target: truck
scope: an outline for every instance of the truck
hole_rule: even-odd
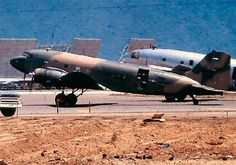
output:
[[[8,117],[9,117],[13,116],[18,108],[22,107],[22,104],[20,100],[20,94],[13,92],[7,92],[4,91],[0,92],[0,110],[3,116]]]

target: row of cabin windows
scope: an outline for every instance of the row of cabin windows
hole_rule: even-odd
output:
[[[134,52],[131,54],[131,58],[135,59],[139,59],[139,52]],[[194,61],[193,60],[189,60],[189,65],[192,66],[194,65]],[[166,58],[162,58],[162,61],[167,61],[167,59]],[[180,64],[184,64],[184,61],[180,61]]]
[[[193,60],[189,60],[189,65],[192,66],[194,65],[194,61]],[[167,61],[167,59],[166,58],[162,58],[162,61]],[[184,64],[184,61],[180,61],[180,64]]]

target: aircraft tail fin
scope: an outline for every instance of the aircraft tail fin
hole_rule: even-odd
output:
[[[186,72],[185,75],[197,81],[203,85],[222,90],[226,90],[230,88],[230,64],[231,56],[223,52],[218,52],[213,50],[213,51],[207,54],[192,70]]]
[[[101,41],[100,39],[86,38],[74,38],[72,42],[72,44],[70,48],[69,52],[77,54],[81,54],[93,57],[98,57],[99,53],[100,45],[101,45]]]
[[[151,39],[137,38],[131,38],[129,42],[125,45],[121,53],[121,55],[122,55],[128,52],[132,52],[134,50],[141,49],[150,48],[156,45],[156,41],[155,39]]]

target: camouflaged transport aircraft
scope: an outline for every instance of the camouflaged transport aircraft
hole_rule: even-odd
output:
[[[222,52],[212,52],[206,55],[192,70],[188,70],[187,76],[176,74],[186,68],[178,66],[173,69],[173,72],[168,72],[144,66],[139,66],[131,64],[121,63],[115,61],[111,61],[99,58],[95,58],[82,55],[64,52],[38,49],[24,52],[22,56],[15,57],[10,60],[11,65],[20,71],[26,74],[33,73],[34,77],[34,81],[47,86],[53,85],[62,90],[62,92],[55,97],[55,101],[61,106],[72,106],[76,104],[77,98],[81,95],[88,89],[103,89],[99,86],[101,85],[113,91],[141,94],[156,95],[164,95],[168,98],[176,98],[179,100],[183,100],[188,94],[192,99],[194,105],[198,104],[198,100],[193,95],[222,95],[223,91],[208,87],[200,84],[203,81],[224,87],[220,89],[228,88],[228,80],[230,76],[230,56]],[[64,88],[71,88],[72,92],[66,96],[64,93]],[[82,92],[77,96],[75,92],[80,89]]]

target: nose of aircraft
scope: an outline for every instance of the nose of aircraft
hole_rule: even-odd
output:
[[[15,68],[20,71],[24,73],[28,73],[30,72],[28,68],[27,67],[27,62],[28,64],[26,57],[22,56],[17,56],[19,57],[15,57],[10,60],[10,64]]]

